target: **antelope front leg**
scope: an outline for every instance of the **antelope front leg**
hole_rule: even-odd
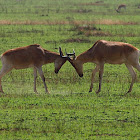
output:
[[[102,64],[100,65],[99,76],[99,88],[96,92],[97,95],[101,90],[101,86],[103,74],[104,68],[104,64]]]
[[[99,65],[96,65],[95,69],[93,70],[91,80],[91,84],[89,92],[92,92],[94,79],[96,72],[100,71],[99,70]]]
[[[12,66],[10,65],[4,64],[2,67],[1,71],[0,72],[0,92],[4,93],[2,87],[1,81],[2,77],[10,71],[12,70]]]
[[[45,92],[49,94],[49,92],[47,88],[47,86],[45,82],[45,78],[41,67],[37,69],[43,82],[45,88]]]
[[[37,71],[35,67],[34,70],[34,92],[37,93],[38,93],[36,89],[36,83],[37,75]]]

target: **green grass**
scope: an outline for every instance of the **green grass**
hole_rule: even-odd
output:
[[[1,129],[0,131],[1,135],[0,137],[4,139],[8,138],[15,139],[21,138],[22,139],[44,139],[92,139],[98,139],[102,138],[106,139],[110,139],[114,138],[119,139],[139,139],[139,113],[140,113],[138,108],[139,104],[139,99],[133,96],[109,95],[102,94],[98,96],[94,94],[84,93],[76,93],[78,94],[60,95],[53,95],[47,96],[44,94],[40,95],[28,94],[23,94],[19,95],[15,94],[7,95],[3,95],[0,102],[1,104]]]
[[[95,92],[98,88],[98,75],[96,75],[93,92],[89,93],[91,73],[95,66],[95,64],[88,63],[84,65],[84,77],[80,78],[70,64],[66,62],[60,71],[57,76],[54,72],[54,64],[50,64],[43,66],[43,69],[50,95],[45,94],[45,91],[40,76],[37,80],[37,89],[39,93],[37,95],[33,93],[33,69],[14,70],[2,78],[2,83],[5,94],[0,94],[0,139],[4,140],[27,139],[52,139],[72,139],[76,140],[83,139],[83,140],[90,139],[140,139],[140,73],[137,71],[137,79],[134,85],[133,90],[130,94],[125,94],[128,90],[131,79],[128,71],[125,65],[112,65],[106,64],[105,67],[102,86],[102,90],[97,96]],[[127,8],[118,13],[115,10],[119,4],[122,4],[122,0],[114,1],[106,0],[102,3],[96,4],[96,0],[78,0],[74,1],[62,0],[57,1],[47,0],[27,0],[0,0],[0,43],[1,41],[0,53],[2,53],[9,49],[37,43],[46,49],[57,52],[60,45],[63,51],[71,52],[74,48],[77,55],[90,48],[97,40],[102,39],[114,41],[120,41],[129,43],[140,49],[139,28],[140,30],[140,9],[136,7],[140,4],[139,0],[124,0],[123,4],[127,4]],[[0,62],[0,67],[2,66]]]

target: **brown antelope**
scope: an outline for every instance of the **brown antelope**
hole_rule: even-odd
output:
[[[121,4],[121,6],[120,4],[116,10],[117,12],[121,12],[119,11],[123,8],[126,9],[126,5],[125,4]]]
[[[140,71],[139,57],[140,53],[139,49],[129,44],[121,42],[114,42],[102,40],[99,40],[88,50],[84,52],[74,59],[72,59],[69,57],[69,61],[76,70],[80,77],[84,76],[83,75],[83,64],[88,62],[92,62],[96,64],[96,66],[92,73],[91,82],[91,84],[89,92],[92,92],[93,84],[95,75],[99,70],[99,87],[96,93],[99,93],[101,90],[101,85],[103,74],[104,69],[104,65],[105,63],[114,64],[122,64],[124,63],[128,69],[132,77],[132,80],[128,92],[131,92],[133,85],[134,82],[136,78],[136,74],[134,70],[133,71],[133,67]],[[68,53],[67,56],[69,56],[70,55]]]
[[[40,45],[36,44],[32,45],[30,45],[25,47],[21,47],[13,49],[11,49],[3,53],[1,56],[2,66],[3,64],[0,74],[0,92],[4,92],[3,91],[1,83],[1,78],[10,71],[14,68],[17,69],[22,69],[26,68],[33,67],[34,71],[34,92],[37,93],[36,86],[37,72],[38,70],[38,74],[39,73],[44,85],[45,89],[46,92],[49,93],[45,82],[45,78],[42,69],[42,65],[55,62],[54,63],[55,65],[55,73],[59,73],[58,72],[64,63],[66,62],[67,58],[68,57],[63,56],[63,54],[60,47],[59,50],[60,54],[43,49]]]

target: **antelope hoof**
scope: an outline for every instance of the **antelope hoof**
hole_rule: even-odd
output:
[[[46,91],[46,94],[50,94],[50,92],[48,91]]]
[[[92,89],[90,89],[89,92],[92,92]]]
[[[36,91],[34,91],[35,94],[40,94]]]
[[[130,90],[129,89],[127,93],[126,91],[126,94],[130,93],[132,91]]]
[[[97,93],[95,94],[99,94],[100,90],[99,90],[95,92]]]

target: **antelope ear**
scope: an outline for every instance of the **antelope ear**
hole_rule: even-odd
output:
[[[62,53],[61,47],[59,47],[59,51],[61,58],[63,55],[63,51]]]
[[[77,59],[76,58],[75,52],[73,48],[73,60]]]

